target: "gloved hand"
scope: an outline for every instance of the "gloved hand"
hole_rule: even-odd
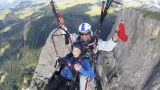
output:
[[[117,31],[118,36],[122,41],[126,42],[128,39],[128,35],[126,34],[125,27],[123,23],[120,23],[119,25],[119,29]]]
[[[59,57],[58,59],[58,63],[61,64],[66,64],[67,61],[68,60],[63,57]]]

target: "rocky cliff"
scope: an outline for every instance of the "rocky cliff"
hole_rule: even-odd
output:
[[[44,90],[46,84],[47,84],[49,77],[50,79],[53,73],[56,69],[55,70],[55,65],[57,58],[56,51],[55,53],[54,43],[55,45],[55,46],[58,51],[58,55],[63,57],[64,56],[68,53],[69,53],[70,47],[70,45],[65,45],[63,36],[53,36],[52,37],[53,33],[54,33],[54,35],[60,35],[62,30],[63,29],[58,29],[59,30],[55,33],[54,32],[57,30],[56,28],[49,36],[47,40],[45,45],[42,50],[39,58],[39,62],[36,69],[34,74],[32,78],[32,81],[30,86],[30,90]],[[52,42],[54,41],[55,43]]]
[[[159,72],[160,66],[160,21],[147,17],[143,16],[143,14],[139,12],[132,9],[124,9],[119,11],[117,19],[110,36],[112,36],[112,34],[115,30],[119,23],[119,22],[123,21],[126,27],[126,31],[129,36],[129,39],[127,43],[122,43],[124,42],[119,41],[119,43],[113,51],[114,52],[101,52],[101,53],[98,60],[98,68],[102,83],[102,87],[98,90],[104,89],[102,90],[160,90],[160,70]],[[55,57],[56,53],[54,52],[54,48],[51,37],[53,31],[49,36],[43,49],[42,50],[37,67],[30,86],[30,90],[44,90],[44,87],[48,80],[47,78],[50,78],[55,69],[54,66],[56,58]],[[61,47],[64,43],[58,41],[62,41],[62,37],[58,38],[54,40],[59,44],[58,47]],[[68,51],[67,47],[64,47],[59,50],[65,50]],[[66,52],[64,51],[65,53],[61,53],[62,57]]]
[[[146,9],[146,10],[159,12],[160,10],[160,1],[158,0],[115,0],[120,2],[123,3],[124,8],[125,7],[131,7],[134,8],[132,7],[137,8]]]
[[[120,79],[118,88],[116,89],[119,90],[159,90],[160,88],[160,77],[158,69],[160,64],[160,21],[156,20],[153,19],[148,17],[144,17],[141,13],[131,9],[123,9],[119,14],[115,25],[116,27],[119,21],[120,23],[120,20],[123,20],[125,24],[127,32],[127,33],[129,36],[129,41],[126,43],[120,42],[118,46],[116,47],[114,51],[114,55],[118,62],[119,77],[120,75],[119,79]]]

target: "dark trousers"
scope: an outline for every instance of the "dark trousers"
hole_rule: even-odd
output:
[[[66,79],[60,75],[59,76],[59,72],[55,72],[51,78],[46,88],[46,90],[79,90],[79,83],[75,81],[71,81]]]

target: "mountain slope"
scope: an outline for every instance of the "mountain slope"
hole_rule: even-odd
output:
[[[37,65],[41,50],[44,46],[48,36],[57,25],[56,19],[52,14],[47,4],[48,2],[47,3],[29,4],[25,5],[25,3],[21,3],[21,5],[16,7],[18,8],[1,10],[0,21],[0,89],[5,90],[20,89],[23,87],[24,89],[28,88],[28,87],[31,82],[31,78]],[[96,0],[84,0],[86,1],[80,0],[69,0],[69,2],[63,3],[58,3],[57,8],[57,10],[61,11],[65,24],[70,32],[77,32],[78,25],[82,22],[87,22],[91,24],[94,31],[98,27],[99,21],[100,7],[101,6],[99,2],[93,2]],[[115,22],[116,17],[117,17],[115,13],[113,13],[117,10],[113,8],[111,12],[106,18],[104,22],[102,32],[100,36],[103,40],[106,40]],[[149,75],[148,78],[149,76],[147,83],[142,83],[146,85],[144,86],[150,87],[156,83],[159,81],[154,81],[152,80],[155,80],[154,75]],[[153,16],[157,18],[158,20],[159,16],[159,13],[150,12],[143,10],[141,11],[146,15],[142,18],[148,18],[148,16],[152,17]],[[130,10],[128,14],[122,16],[126,19],[130,18],[130,15],[134,15],[138,17],[137,13],[134,14],[134,11]],[[156,77],[160,77],[158,75],[159,72],[156,69],[152,71],[156,74]],[[134,23],[134,27],[138,27],[139,26]],[[129,20],[126,22],[132,24],[132,22],[128,22]],[[153,25],[157,25],[157,23],[153,23]],[[157,34],[157,31],[152,32]],[[133,18],[137,21],[139,19]],[[72,1],[78,1],[74,3]],[[136,33],[134,37],[138,37],[136,35]],[[130,42],[129,45],[133,45]],[[48,55],[52,57],[52,54]],[[146,24],[146,26],[150,24]],[[152,23],[152,19],[151,22],[149,23]],[[154,37],[153,40],[151,39],[153,41],[154,41]],[[141,24],[140,22],[139,25]],[[106,60],[108,59],[103,59]]]
[[[33,6],[31,5],[24,8],[6,9],[0,11],[1,12],[0,19],[0,68],[0,72],[2,72],[2,77],[0,74],[0,86],[1,90],[11,90],[15,89],[17,90],[22,88],[22,86],[27,87],[30,82],[33,72],[37,63],[38,57],[39,57],[41,48],[44,44],[48,35],[52,29],[51,23],[53,20],[52,16],[48,15],[49,12],[45,10],[40,10],[48,8],[49,9],[46,5],[42,4],[37,4],[37,6]],[[38,26],[42,26],[44,28],[42,28]],[[24,78],[25,82],[23,80]]]

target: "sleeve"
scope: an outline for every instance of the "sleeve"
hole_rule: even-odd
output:
[[[113,41],[112,38],[107,41],[104,41],[100,39],[98,41],[98,45],[97,46],[98,50],[107,51],[112,51],[114,48],[118,43]]]
[[[76,41],[78,36],[76,33],[72,33],[71,35],[70,33],[70,36],[72,43]]]
[[[83,61],[82,59],[81,65],[81,69],[79,71],[81,74],[92,79],[94,78],[94,72],[91,71],[91,67],[88,59],[84,59]]]
[[[65,66],[61,71],[60,74],[61,76],[67,79],[72,80],[72,73],[69,68]]]

